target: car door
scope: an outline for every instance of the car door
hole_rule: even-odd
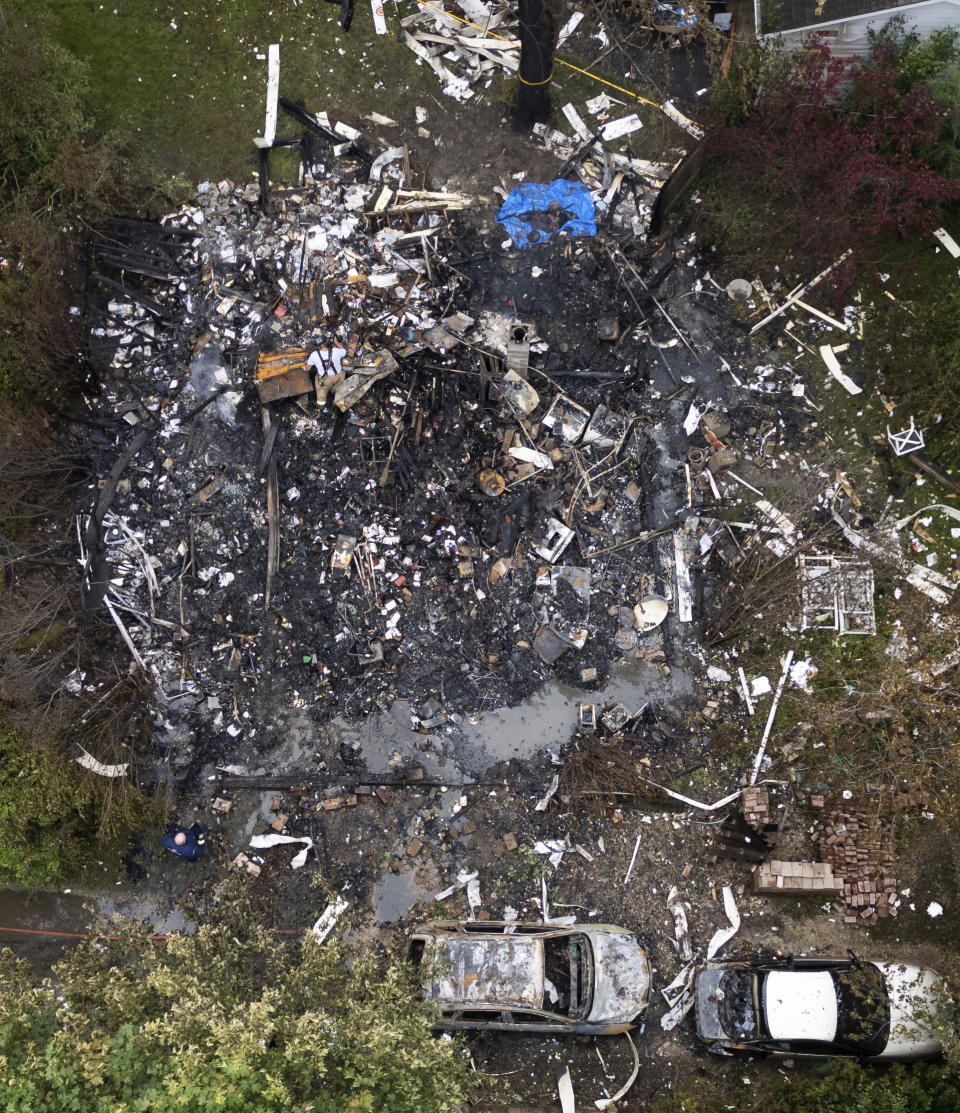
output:
[[[529,1009],[515,1009],[502,1012],[502,1027],[506,1030],[520,1032],[551,1034],[566,1034],[573,1031],[573,1022],[567,1018],[541,1010]]]

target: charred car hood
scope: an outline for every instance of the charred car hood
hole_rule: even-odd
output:
[[[728,1039],[727,1035],[721,1027],[719,1013],[719,1001],[717,995],[719,983],[725,971],[723,968],[708,968],[697,974],[695,994],[696,1025],[699,1036],[707,1041]]]
[[[585,926],[582,931],[588,938],[593,951],[594,979],[592,1007],[586,1019],[587,1023],[617,1023],[630,1024],[646,1007],[649,995],[650,983],[649,965],[645,950],[632,935],[593,930]]]
[[[538,938],[522,936],[490,937],[458,935],[451,935],[430,939],[424,955],[434,968],[431,978],[423,986],[426,997],[446,1005],[493,1005],[542,1008],[544,992],[544,955],[542,941]]]

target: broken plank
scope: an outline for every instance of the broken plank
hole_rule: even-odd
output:
[[[267,563],[265,587],[265,609],[269,609],[271,598],[273,582],[279,563],[279,505],[278,474],[275,457],[271,452],[267,472],[267,523],[268,527],[267,546]],[[269,408],[264,408],[262,412],[262,421],[265,437],[269,436],[270,429],[273,422]]]
[[[842,369],[832,347],[828,345],[821,345],[819,349],[820,354],[830,373],[852,396],[862,393],[862,388],[857,385]]]
[[[771,312],[749,330],[751,335],[777,317],[806,294],[807,291],[811,289],[822,281],[848,258],[852,253],[852,249],[847,249],[841,256],[807,283],[799,288],[787,298],[781,306]]]

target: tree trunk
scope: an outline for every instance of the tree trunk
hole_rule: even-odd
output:
[[[519,33],[520,43],[519,84],[513,119],[515,130],[527,130],[536,122],[546,121],[550,113],[549,90],[553,69],[555,36],[553,18],[544,0],[519,0]]]

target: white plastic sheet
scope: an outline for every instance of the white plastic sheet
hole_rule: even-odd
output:
[[[729,886],[724,886],[722,890],[724,909],[730,923],[730,927],[719,929],[712,938],[707,948],[707,960],[713,958],[724,945],[739,931],[741,920],[733,895],[732,890]]]
[[[302,850],[297,853],[291,861],[291,867],[295,869],[301,868],[306,863],[308,855],[314,844],[312,839],[308,837],[297,837],[278,834],[270,834],[266,835],[254,836],[250,839],[249,847],[256,849],[268,849],[278,845],[298,843],[305,844]]]

